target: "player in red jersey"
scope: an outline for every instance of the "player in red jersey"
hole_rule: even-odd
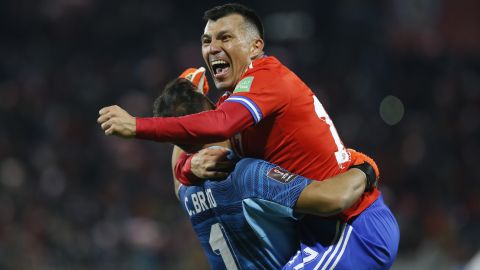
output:
[[[345,171],[349,165],[350,159],[329,117],[318,100],[309,88],[292,72],[280,63],[275,57],[264,57],[262,31],[255,31],[254,23],[246,22],[243,15],[236,11],[226,15],[212,10],[202,38],[202,50],[204,58],[214,78],[217,88],[234,92],[216,110],[178,118],[129,118],[129,124],[122,125],[115,115],[119,107],[109,107],[102,109],[99,121],[107,134],[116,134],[160,141],[199,144],[220,141],[235,136],[235,148],[240,156],[255,157],[269,161],[297,174],[316,179],[324,179]],[[347,219],[358,214],[375,200],[379,195],[378,189],[365,193],[355,205],[344,213]]]

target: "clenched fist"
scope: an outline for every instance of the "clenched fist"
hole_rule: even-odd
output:
[[[136,132],[136,119],[123,109],[116,105],[105,107],[99,111],[99,117],[97,121],[101,126],[107,136],[114,135],[125,138],[131,138],[135,136]]]

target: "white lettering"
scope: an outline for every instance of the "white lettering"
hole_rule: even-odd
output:
[[[332,121],[322,105],[316,96],[313,96],[314,102],[314,108],[316,112],[318,117],[328,125],[332,136],[337,147],[337,151],[335,153],[335,157],[340,168],[344,168],[344,163],[350,161],[350,156],[344,146]]]
[[[199,201],[200,206],[203,212],[204,211],[209,209],[209,208],[206,204],[205,198],[205,194],[201,191],[200,191],[198,192],[197,193],[197,194]]]
[[[191,205],[193,205],[193,209],[189,209],[189,199],[187,196],[184,200],[185,208],[187,209],[187,213],[191,216],[197,214],[215,207],[217,207],[217,204],[213,196],[211,189],[207,189],[204,191],[196,191],[198,192],[190,194],[191,200]]]
[[[194,215],[193,214],[193,211],[190,210],[188,206],[188,197],[185,197],[184,203],[185,205],[185,207],[189,215],[190,216]]]
[[[196,194],[192,194],[191,196],[192,198],[192,202],[194,207],[197,214],[201,212],[201,208]]]
[[[207,198],[209,203],[211,207],[212,208],[217,207],[217,205],[212,193],[211,189],[207,189],[206,192]]]

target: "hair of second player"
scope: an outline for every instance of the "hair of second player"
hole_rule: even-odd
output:
[[[195,91],[196,87],[189,80],[182,78],[177,78],[166,85],[160,96],[155,99],[153,106],[153,113],[155,117],[174,117],[187,115],[201,112],[203,111],[215,109],[215,106],[212,101],[202,94]]]

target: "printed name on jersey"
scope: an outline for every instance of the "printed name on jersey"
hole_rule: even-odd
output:
[[[193,193],[188,196],[185,197],[184,201],[185,207],[189,215],[190,216],[201,213],[201,212],[217,207],[217,204],[213,196],[211,189],[207,189],[204,191],[200,191]],[[189,197],[190,197],[191,200],[189,200]]]
[[[293,180],[298,176],[278,166],[271,169],[267,172],[267,177],[282,183],[287,184]]]
[[[242,79],[236,86],[233,92],[233,93],[244,92],[249,92],[251,88],[252,83],[254,78],[253,76],[249,76]]]

